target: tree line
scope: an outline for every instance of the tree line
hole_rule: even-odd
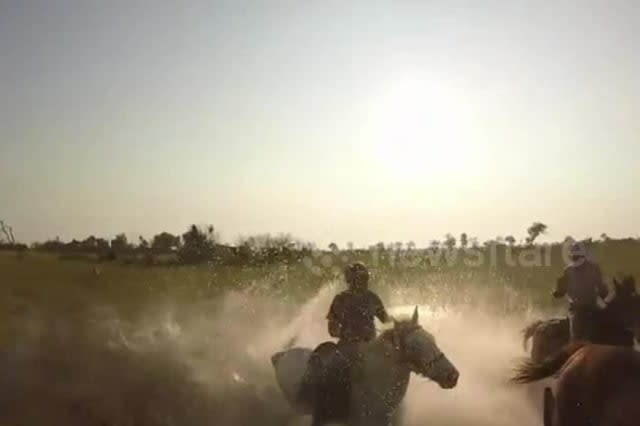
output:
[[[313,244],[299,241],[288,234],[271,235],[264,234],[240,238],[236,245],[226,245],[219,242],[219,237],[213,225],[203,226],[192,225],[179,236],[166,231],[155,235],[149,241],[140,235],[137,241],[130,241],[124,233],[117,234],[114,238],[108,239],[92,235],[82,240],[63,241],[58,237],[42,242],[36,242],[29,246],[16,242],[12,228],[0,220],[0,250],[21,252],[30,251],[52,253],[67,257],[93,256],[103,261],[122,259],[129,260],[137,259],[149,262],[190,264],[207,263],[266,263],[299,260],[309,255],[314,248]]]
[[[124,233],[117,234],[112,240],[91,235],[83,240],[74,239],[66,242],[57,238],[29,246],[16,242],[12,227],[0,220],[0,250],[47,252],[69,257],[76,256],[92,256],[104,261],[111,261],[119,259],[132,260],[140,260],[152,263],[167,263],[190,264],[208,263],[227,264],[259,264],[283,262],[293,262],[311,258],[319,252],[337,253],[342,250],[333,242],[325,250],[320,250],[312,243],[301,241],[288,234],[271,235],[265,234],[242,237],[233,245],[221,244],[217,233],[213,225],[203,226],[192,225],[179,236],[165,231],[155,235],[149,241],[141,236],[135,241],[129,241]],[[492,246],[528,247],[534,245],[540,236],[546,233],[548,226],[541,222],[535,222],[526,229],[526,236],[519,240],[510,235],[481,242],[464,232],[457,238],[451,234],[446,234],[442,240],[432,240],[427,248],[418,249],[413,242],[378,243],[360,251],[375,251],[381,254],[395,253],[419,250],[451,251],[456,249],[485,248]],[[601,234],[601,241],[606,242],[612,240],[605,234]],[[348,250],[354,250],[350,244]],[[566,236],[565,241],[572,238]],[[587,243],[594,242],[590,238]]]

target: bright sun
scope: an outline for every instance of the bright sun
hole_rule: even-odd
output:
[[[418,80],[404,81],[395,85],[376,102],[370,125],[372,139],[376,160],[388,174],[403,178],[418,178],[450,170],[452,163],[457,167],[464,166],[470,140],[469,127],[469,112],[467,107],[455,92],[437,84],[432,85]]]

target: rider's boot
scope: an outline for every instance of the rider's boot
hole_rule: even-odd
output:
[[[315,399],[318,385],[320,384],[322,368],[322,363],[320,358],[317,353],[313,352],[308,362],[306,371],[303,376],[297,398],[300,402],[307,403],[312,403]]]
[[[331,342],[326,342],[319,345],[312,353],[309,359],[305,373],[302,380],[298,395],[298,401],[305,403],[311,403],[315,404],[318,395],[322,392],[322,388],[325,378],[325,367],[324,363],[327,356],[335,351],[335,343]]]

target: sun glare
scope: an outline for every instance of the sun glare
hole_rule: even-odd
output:
[[[375,103],[370,126],[372,133],[373,152],[376,161],[387,174],[403,178],[419,178],[446,171],[454,162],[458,168],[465,165],[470,139],[470,124],[468,107],[453,90],[434,84],[430,84],[417,80],[406,80],[395,84]]]

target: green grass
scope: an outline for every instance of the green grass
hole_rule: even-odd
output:
[[[192,266],[155,266],[79,260],[63,260],[53,255],[30,252],[21,254],[0,252],[0,322],[5,336],[25,311],[34,309],[52,315],[80,315],[98,306],[109,306],[124,318],[133,320],[148,305],[163,301],[185,304],[217,299],[229,289],[258,291],[297,303],[311,297],[323,285],[332,280],[340,280],[340,270],[344,261],[361,260],[370,266],[373,275],[372,286],[386,299],[394,293],[409,293],[420,299],[443,305],[477,302],[482,294],[483,301],[499,310],[551,309],[563,305],[549,297],[552,286],[564,267],[559,247],[554,247],[549,265],[530,267],[505,265],[505,254],[500,251],[493,266],[488,261],[478,266],[469,266],[460,261],[450,267],[443,263],[430,267],[426,262],[404,262],[399,258],[376,256],[364,251],[331,257],[326,253],[306,262],[260,266],[204,265]],[[634,241],[616,241],[594,245],[592,252],[608,277],[622,273],[640,275],[640,265],[636,260],[640,254],[640,244]]]
[[[430,266],[371,256],[367,252],[343,253],[335,263],[326,252],[309,262],[260,266],[153,266],[75,259],[62,260],[57,256],[31,252],[20,254],[0,252],[0,386],[8,390],[0,398],[0,404],[9,408],[0,415],[0,424],[30,425],[46,423],[51,425],[120,426],[135,424],[143,426],[204,425],[213,424],[244,426],[289,424],[291,414],[277,391],[268,387],[270,372],[267,361],[256,362],[246,354],[246,344],[256,338],[256,333],[269,328],[269,316],[276,313],[280,327],[291,309],[314,296],[324,284],[341,284],[340,267],[344,261],[361,260],[369,265],[373,275],[372,286],[388,304],[400,300],[404,303],[428,303],[434,306],[474,306],[500,315],[526,313],[533,308],[538,315],[562,309],[564,302],[552,300],[549,294],[564,265],[557,249],[549,266],[536,267],[508,266],[502,262],[471,267],[460,262],[453,266]],[[622,273],[637,275],[640,271],[635,261],[640,253],[637,243],[616,243],[595,247],[593,252],[608,276]],[[231,380],[231,370],[242,366],[255,382],[240,384]],[[185,325],[178,339],[162,334],[168,324]],[[238,297],[224,298],[231,289]]]

